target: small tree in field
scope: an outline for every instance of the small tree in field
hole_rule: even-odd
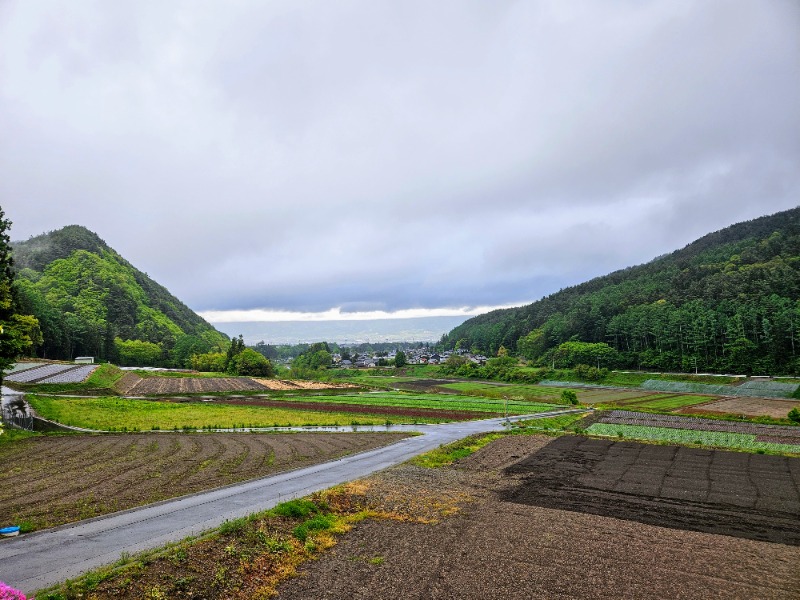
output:
[[[800,410],[798,407],[794,407],[788,414],[788,419],[794,423],[799,424],[800,424]]]
[[[561,394],[561,399],[564,404],[577,405],[578,403],[577,394],[572,390],[564,390]]]
[[[407,363],[406,355],[402,350],[398,350],[395,356],[394,363],[396,367],[404,367]]]

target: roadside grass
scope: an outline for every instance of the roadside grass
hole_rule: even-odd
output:
[[[556,433],[569,431],[571,426],[585,417],[588,413],[572,413],[551,417],[518,421],[513,424],[513,432],[537,433],[544,432],[552,432]]]
[[[409,463],[420,467],[429,468],[437,468],[452,464],[455,461],[468,456],[479,450],[491,442],[508,434],[504,432],[499,433],[483,434],[474,435],[452,443],[447,444],[411,459]]]
[[[183,597],[210,598],[250,598],[258,600],[274,597],[278,584],[296,575],[298,567],[304,562],[315,559],[337,543],[337,536],[351,529],[354,524],[368,518],[389,519],[401,521],[431,522],[409,509],[408,513],[382,507],[369,497],[369,485],[362,481],[355,481],[276,506],[272,509],[223,523],[220,527],[203,535],[132,556],[124,553],[116,563],[36,593],[37,600],[71,600],[100,597],[170,598]],[[431,504],[441,516],[456,510],[448,502],[437,496],[422,503]],[[366,562],[376,567],[383,563],[383,557],[372,557]]]
[[[67,425],[97,430],[117,431],[173,430],[186,429],[234,429],[294,426],[337,426],[394,424],[408,422],[409,418],[395,415],[377,415],[304,410],[291,408],[277,409],[269,407],[241,406],[195,402],[177,403],[109,397],[87,398],[66,398],[35,395],[30,395],[27,400],[42,417]],[[415,418],[415,422],[441,422],[447,419],[425,419]]]
[[[33,437],[37,437],[43,434],[38,433],[14,428],[6,426],[0,435],[0,446],[11,444],[18,441]]]

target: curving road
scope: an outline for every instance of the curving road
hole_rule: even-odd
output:
[[[221,488],[52,529],[0,541],[0,579],[28,594],[77,576],[87,571],[117,561],[123,553],[131,554],[158,547],[217,527],[224,522],[270,508],[283,501],[302,496],[362,477],[405,461],[417,455],[476,433],[503,430],[506,419],[495,419],[433,425],[393,426],[390,431],[418,431],[423,434],[384,447],[313,466]],[[528,419],[580,411],[574,409],[514,417],[510,420]]]

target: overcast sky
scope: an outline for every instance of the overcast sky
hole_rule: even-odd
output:
[[[197,311],[220,322],[220,311],[324,313],[333,318],[354,311],[449,314],[468,308],[523,304],[596,275],[642,263],[724,226],[800,205],[800,4],[796,1],[0,1],[0,205],[12,221],[12,239],[22,239],[69,224],[83,224]],[[255,313],[228,313],[227,318],[253,321]]]

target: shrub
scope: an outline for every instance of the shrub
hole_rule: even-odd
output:
[[[583,364],[579,364],[574,369],[575,374],[581,379],[585,381],[601,381],[608,376],[608,369],[599,369],[599,368]]]
[[[26,596],[20,591],[7,585],[6,583],[0,582],[0,600],[26,600]]]
[[[800,408],[796,407],[789,411],[788,416],[789,420],[793,422],[794,423],[800,424]]]
[[[578,403],[577,394],[572,390],[564,390],[561,394],[561,398],[562,402],[566,404],[577,405]]]

